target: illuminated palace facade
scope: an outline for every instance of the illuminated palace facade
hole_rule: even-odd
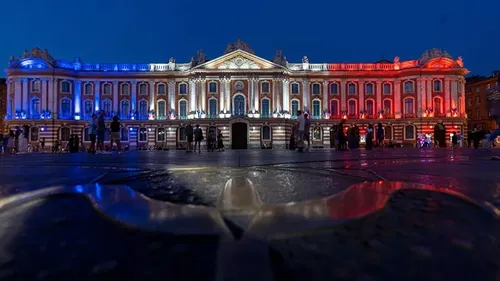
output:
[[[173,149],[185,146],[184,126],[190,123],[200,125],[205,131],[217,129],[223,132],[226,147],[241,148],[257,148],[270,143],[274,148],[286,146],[298,110],[308,111],[312,119],[311,135],[314,147],[330,147],[332,129],[343,119],[347,125],[358,124],[362,134],[369,123],[383,123],[386,133],[386,139],[413,146],[419,133],[432,133],[437,123],[442,124],[447,133],[466,130],[464,75],[468,74],[460,57],[456,59],[438,49],[427,51],[419,59],[402,61],[397,57],[393,60],[374,63],[312,63],[304,56],[301,63],[289,63],[279,50],[272,61],[259,57],[241,40],[227,47],[224,55],[208,61],[201,51],[187,63],[177,63],[173,57],[166,63],[132,64],[113,64],[85,63],[79,60],[67,61],[54,59],[47,51],[36,48],[17,58],[12,57],[7,70],[7,91],[6,124],[9,128],[25,126],[30,128],[30,141],[35,142],[44,137],[49,146],[55,138],[66,142],[73,133],[88,141],[88,121],[93,113],[103,109],[109,121],[114,114],[120,117],[122,129],[122,141],[133,147],[167,146]]]

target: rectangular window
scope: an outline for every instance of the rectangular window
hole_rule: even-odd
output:
[[[269,118],[270,116],[270,103],[269,99],[262,99],[261,106],[262,108],[262,112],[261,117],[264,118]]]
[[[339,91],[338,89],[338,85],[337,83],[333,83],[331,84],[330,85],[330,94],[333,95],[338,95]]]
[[[260,85],[262,85],[262,93],[269,93],[270,91],[270,86],[269,82],[264,82]]]
[[[320,119],[321,117],[321,106],[320,101],[316,100],[314,101],[313,102],[313,119]]]
[[[391,94],[392,90],[392,88],[391,84],[386,83],[386,84],[383,85],[383,93],[387,95],[390,94]]]
[[[299,94],[299,84],[297,83],[293,83],[291,86],[291,90],[292,94]]]
[[[312,85],[312,94],[319,95],[321,90],[320,89],[320,84],[316,84],[318,83]]]
[[[481,103],[481,101],[479,96],[477,96],[475,97],[476,105],[482,104]]]
[[[183,83],[179,85],[179,94],[184,95],[188,94],[187,93],[187,84],[185,83]]]
[[[216,93],[217,91],[217,83],[215,82],[210,82],[209,85],[209,93]]]

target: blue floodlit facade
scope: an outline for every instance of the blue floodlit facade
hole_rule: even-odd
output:
[[[108,119],[118,115],[122,124],[122,140],[133,146],[157,146],[182,147],[184,142],[183,128],[188,122],[199,123],[205,130],[221,130],[229,145],[237,138],[246,138],[245,142],[249,148],[270,144],[276,147],[284,147],[291,133],[291,127],[299,109],[307,112],[313,120],[311,135],[315,146],[328,147],[330,143],[330,131],[340,120],[363,127],[370,123],[384,123],[387,137],[400,143],[414,143],[418,133],[424,133],[440,121],[451,129],[464,129],[465,115],[464,90],[464,77],[467,73],[460,58],[455,59],[445,52],[435,49],[425,52],[419,60],[400,61],[398,57],[391,61],[372,63],[311,63],[305,55],[300,63],[289,63],[279,50],[272,61],[258,57],[246,43],[238,41],[229,45],[222,56],[209,60],[201,51],[187,63],[177,63],[173,57],[166,63],[132,64],[84,63],[78,58],[72,61],[54,59],[47,50],[35,48],[17,58],[11,57],[7,70],[6,126],[30,126],[32,143],[44,137],[48,143],[55,139],[66,141],[72,133],[80,136],[88,142],[88,121],[94,113],[104,110]]]

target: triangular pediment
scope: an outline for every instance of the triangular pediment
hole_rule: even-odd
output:
[[[283,68],[283,67],[272,62],[254,55],[242,50],[236,50],[236,51],[226,54],[218,58],[209,61],[203,64],[199,65],[194,68],[198,69],[223,70],[262,70],[279,68]]]

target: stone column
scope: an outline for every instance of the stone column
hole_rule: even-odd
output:
[[[22,82],[20,78],[16,78],[14,84],[15,82],[14,89],[14,105],[13,110],[14,114],[17,110],[21,110],[22,108]]]
[[[254,101],[254,106],[255,110],[260,112],[260,98],[259,85],[259,81],[258,77],[254,77],[252,81],[253,87],[252,86],[253,91]]]
[[[227,112],[228,112],[232,114],[232,104],[230,90],[231,92],[230,85],[230,78],[226,78],[224,82],[225,84],[225,103]]]
[[[303,109],[305,110],[309,110],[310,104],[310,81],[307,79],[303,79],[302,83],[303,87]]]
[[[100,101],[101,103],[100,92],[101,88],[100,81],[95,81],[94,84],[94,107],[95,111],[99,111],[100,109]]]
[[[451,109],[458,109],[458,81],[456,80],[452,80],[454,81],[450,81],[451,85]]]
[[[383,92],[382,91],[382,81],[376,81],[376,110],[375,114],[379,114],[377,113],[383,110],[382,99]]]
[[[194,79],[191,79],[189,82],[189,113],[196,110],[196,84]]]
[[[47,104],[48,100],[46,99],[48,98],[47,93],[47,79],[43,79],[41,83],[42,83],[41,96],[41,105],[42,111],[48,109]],[[9,90],[8,88],[8,92],[9,94]]]
[[[394,82],[394,103],[393,105],[395,118],[399,119],[400,117],[401,119],[401,81],[397,80],[395,81]]]
[[[366,109],[365,104],[365,82],[362,80],[360,80],[358,85],[359,91],[358,89],[359,99],[358,111],[363,111]],[[373,108],[374,112],[376,109],[377,108]],[[375,111],[374,113],[376,113]]]
[[[119,101],[118,90],[119,82],[117,81],[113,81],[112,86],[113,84],[113,90],[112,88],[113,94],[113,99],[112,108],[113,114],[116,114],[119,110]]]
[[[423,84],[423,80],[420,78],[418,78],[417,81],[417,90],[416,88],[417,94],[417,99],[415,103],[416,107],[416,109],[417,117],[422,117],[422,98],[423,94],[422,92]]]
[[[132,82],[131,80],[131,113],[135,113],[137,110],[137,81],[133,80]]]
[[[28,87],[29,85],[28,80],[27,78],[23,78],[22,81],[22,110],[24,110],[26,114],[29,114],[30,112],[29,108],[28,93]]]
[[[219,80],[220,89],[219,90],[219,110],[220,112],[224,112],[225,110],[225,86],[226,88],[225,78],[223,78]]]
[[[201,109],[203,112],[207,113],[207,106],[206,101],[207,103],[206,91],[207,86],[206,79],[203,78],[201,81],[201,99],[200,103]]]
[[[347,82],[343,79],[342,78],[340,83],[341,97],[341,111],[346,111],[347,109],[347,99],[346,86]]]
[[[13,117],[13,110],[14,106],[13,106],[11,97],[12,85],[12,80],[10,79],[8,80],[7,81],[7,93],[6,97],[7,101],[6,114],[6,118],[8,119]]]
[[[445,112],[446,116],[452,116],[450,115],[451,105],[451,81],[449,78],[445,78],[443,87],[445,92]]]
[[[460,80],[461,82],[459,86],[460,86],[459,91],[460,89],[460,112],[461,116],[465,116],[466,111],[466,107],[465,90],[465,78],[464,80],[461,76]]]
[[[250,77],[248,80],[248,104],[249,112],[253,112],[254,108],[255,100],[254,102],[253,83],[253,77]]]
[[[55,79],[51,78],[49,78],[48,83],[48,94],[47,101],[48,99],[47,109],[51,111],[52,115],[55,116],[56,108],[55,106],[54,108],[54,102],[56,94],[55,89]]]
[[[328,93],[328,91],[329,81],[323,81],[322,90],[323,97],[322,101],[323,107],[323,111],[329,111]]]
[[[149,81],[149,109],[155,112],[156,105],[155,100],[155,82],[153,81]]]
[[[73,98],[74,106],[74,116],[75,120],[79,120],[82,116],[81,109],[81,81],[77,80],[75,80],[74,83],[74,100]]]
[[[433,109],[434,105],[433,106],[432,91],[432,80],[430,79],[426,79],[426,99],[427,105],[426,103],[426,108],[423,109]]]
[[[279,78],[275,78],[277,79],[273,79],[272,100],[272,113],[277,112],[279,112]]]
[[[175,111],[176,109],[175,93],[175,89],[176,83],[174,79],[169,79],[168,82],[168,99],[169,107],[170,109]]]
[[[290,95],[289,90],[290,82],[288,79],[284,79],[283,82],[283,110],[288,112],[291,113],[290,110]]]

